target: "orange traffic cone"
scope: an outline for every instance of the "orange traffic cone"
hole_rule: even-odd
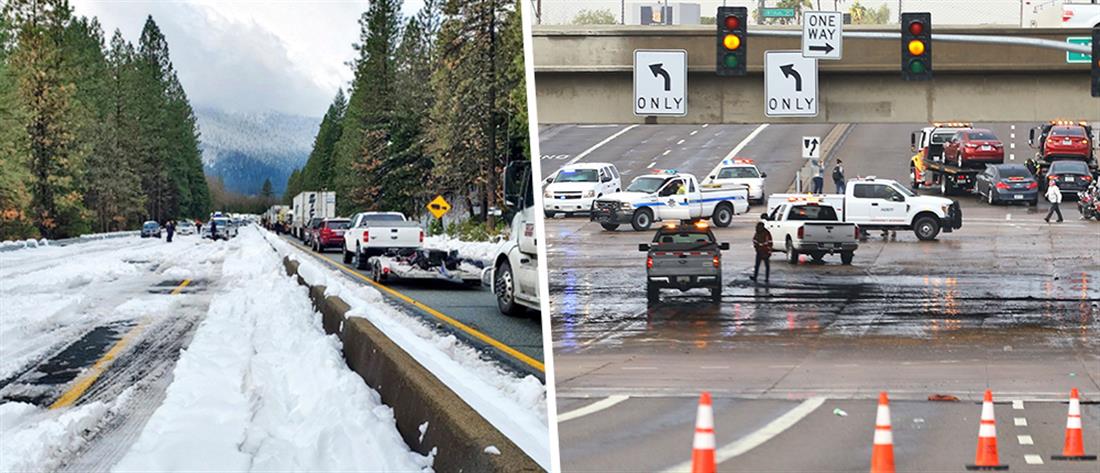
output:
[[[873,444],[870,473],[895,473],[890,411],[886,392],[881,392],[879,398]]]
[[[1086,455],[1084,452],[1084,445],[1082,431],[1082,424],[1078,388],[1073,388],[1071,391],[1068,413],[1063,454],[1050,456],[1052,460],[1097,460],[1097,455]]]
[[[712,402],[709,392],[703,392],[699,401],[695,431],[693,442],[692,463],[692,473],[712,473],[716,472],[715,453],[715,440]]]
[[[997,451],[994,409],[991,390],[986,390],[984,396],[982,407],[975,464],[966,466],[966,470],[1007,470],[1008,466],[999,464]]]

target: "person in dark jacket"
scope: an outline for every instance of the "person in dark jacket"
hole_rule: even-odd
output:
[[[214,219],[210,219],[209,225],[210,227],[211,239],[215,241],[218,239],[217,230],[217,225],[215,220]]]
[[[762,261],[766,267],[765,278],[765,282],[768,282],[770,278],[770,256],[773,250],[773,245],[772,236],[765,226],[764,222],[758,222],[756,226],[756,230],[752,240],[756,256],[755,260],[754,275],[749,279],[756,281],[758,276],[759,268]]]
[[[166,232],[167,236],[166,241],[171,244],[175,231],[175,221],[169,220],[166,225]]]
[[[832,177],[838,194],[844,194],[846,181],[842,165],[842,161],[838,158],[832,172]]]

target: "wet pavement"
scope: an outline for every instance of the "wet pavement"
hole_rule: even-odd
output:
[[[672,450],[651,447],[628,434],[612,458],[622,458],[623,469],[586,453],[615,441],[584,424],[646,436],[659,427],[661,414],[638,399],[669,398],[689,414],[676,421],[690,432],[695,399],[702,389],[745,409],[767,409],[776,401],[795,403],[818,397],[870,412],[871,420],[843,428],[867,434],[843,447],[828,436],[832,428],[801,420],[783,435],[719,467],[744,471],[854,471],[868,468],[874,402],[880,389],[908,403],[926,419],[951,419],[955,410],[926,400],[930,394],[945,394],[976,402],[987,387],[1004,399],[1064,400],[1073,386],[1089,401],[1100,399],[1100,222],[1080,220],[1072,202],[1063,203],[1064,224],[1043,223],[1046,207],[990,206],[971,196],[951,196],[963,207],[963,229],[920,243],[911,232],[875,233],[857,249],[852,266],[841,266],[837,256],[827,256],[824,264],[786,262],[780,252],[772,257],[770,284],[753,283],[751,235],[760,207],[738,217],[730,228],[714,230],[718,239],[732,245],[723,255],[724,290],[721,304],[710,303],[704,291],[663,291],[661,304],[646,304],[644,256],[636,247],[653,235],[625,230],[607,232],[582,217],[547,219],[546,232],[559,414],[610,396],[629,396],[629,400],[560,424],[565,471],[665,469],[690,456],[690,433]],[[702,176],[754,131],[737,156],[754,159],[768,175],[768,193],[785,192],[801,163],[797,140],[803,135],[826,136],[829,125],[805,125],[660,125],[635,127],[583,157],[584,162],[615,162],[626,181],[653,168],[674,168]],[[909,133],[920,125],[853,125],[834,151],[844,161],[848,176],[871,175],[908,182]],[[957,429],[936,425],[936,435],[920,435],[902,449],[921,460],[898,461],[912,471],[960,471],[973,454],[977,407],[968,416],[975,425]],[[602,137],[587,130],[572,137],[569,126],[558,126],[553,136],[542,140],[543,173],[573,158],[547,158],[588,149],[618,129],[607,129]],[[1028,124],[985,124],[1006,142],[1006,162],[1024,162]],[[1014,455],[1013,471],[1095,471],[1096,466],[1055,467],[1026,464],[1023,450]],[[1065,423],[1064,405],[1032,419],[1053,432]],[[1100,438],[1100,422],[1086,420],[1086,437]],[[1042,442],[1060,445],[1061,435],[1047,434]],[[962,457],[937,456],[948,445]],[[749,422],[758,427],[782,412]]]

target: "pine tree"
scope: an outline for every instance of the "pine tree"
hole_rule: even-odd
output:
[[[79,112],[74,102],[75,86],[67,81],[62,51],[66,28],[72,20],[72,12],[65,0],[14,0],[8,4],[8,13],[17,32],[16,47],[12,53],[9,65],[17,77],[18,100],[26,105],[24,125],[29,146],[31,217],[40,234],[48,239],[80,234],[88,230],[88,213],[83,204],[82,185],[85,151],[76,140],[79,127]]]
[[[301,192],[301,169],[294,169],[289,176],[283,196],[282,200],[284,204],[290,204],[294,196]],[[338,203],[342,199],[337,199]]]
[[[348,197],[337,202],[338,213],[348,213],[353,209],[377,205],[377,196],[363,190],[378,187],[377,181],[384,167],[382,162],[368,162],[368,160],[385,160],[388,155],[387,147],[368,149],[368,146],[388,145],[391,121],[394,107],[396,64],[395,56],[399,38],[401,1],[395,0],[375,0],[360,18],[361,43],[354,46],[359,54],[355,62],[356,73],[353,82],[341,136],[336,146],[335,164],[337,169],[355,168],[357,172],[340,174],[335,181],[337,193]]]
[[[334,189],[334,155],[335,147],[343,132],[343,121],[347,106],[347,100],[341,88],[323,118],[310,155],[302,171],[302,184],[304,189],[315,190]]]
[[[106,119],[109,143],[106,169],[89,167],[89,173],[101,172],[113,177],[113,184],[106,179],[96,178],[90,180],[90,192],[96,192],[101,195],[103,208],[97,210],[101,219],[107,214],[111,221],[109,229],[134,228],[142,222],[145,216],[146,197],[142,190],[141,179],[138,173],[142,165],[142,159],[139,153],[138,127],[141,116],[132,90],[135,86],[137,70],[135,63],[133,46],[122,37],[121,31],[116,29],[111,39],[107,55],[110,107]]]
[[[26,119],[22,104],[18,99],[18,93],[15,75],[8,64],[15,33],[7,11],[0,11],[0,240],[15,239],[37,236],[29,214],[30,197],[27,191],[27,183],[30,178],[28,163],[29,155],[24,124]]]
[[[265,200],[269,200],[274,198],[274,193],[272,185],[270,178],[266,178],[263,183],[260,194],[259,196]]]

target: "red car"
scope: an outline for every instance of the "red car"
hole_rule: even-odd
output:
[[[1091,154],[1091,149],[1086,128],[1079,125],[1061,125],[1052,127],[1045,135],[1045,140],[1042,144],[1041,152],[1044,159],[1048,161],[1052,158],[1070,158],[1088,160]]]
[[[313,250],[317,252],[324,252],[325,249],[332,247],[344,248],[344,234],[346,230],[350,225],[350,219],[334,218],[324,219],[321,223],[311,230],[313,234],[310,239],[310,243]]]
[[[988,129],[975,129],[960,130],[944,145],[944,162],[954,164],[959,167],[970,168],[983,168],[988,164],[1002,164],[1004,160],[1004,147],[1001,141]]]

